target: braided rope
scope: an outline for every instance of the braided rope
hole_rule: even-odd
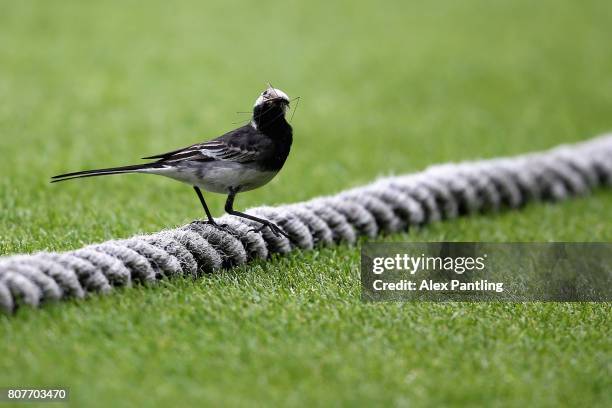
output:
[[[266,258],[272,253],[285,254],[296,248],[305,249],[342,242],[353,243],[359,236],[374,237],[382,233],[391,233],[441,220],[479,212],[493,212],[505,208],[516,209],[531,201],[547,200],[554,201],[587,193],[596,186],[612,186],[612,134],[574,145],[564,145],[542,153],[535,153],[509,158],[433,166],[419,173],[381,179],[366,186],[296,204],[251,209],[249,213],[272,221],[284,229],[291,238],[276,236],[267,228],[257,234],[249,231],[258,225],[248,220],[225,215],[218,220],[227,225],[228,232],[208,225],[195,223],[162,232],[100,243],[64,253],[44,252],[0,258],[0,307],[9,313],[21,304],[36,306],[48,301],[69,298],[82,298],[92,293],[108,293],[113,287],[152,282],[178,275],[196,277],[223,268],[230,268],[257,258]]]

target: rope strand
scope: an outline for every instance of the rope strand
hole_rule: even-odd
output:
[[[548,151],[507,158],[433,166],[419,173],[380,179],[371,184],[326,197],[319,197],[306,202],[275,207],[252,208],[248,213],[274,222],[286,231],[291,239],[275,235],[267,228],[256,234],[250,230],[260,225],[249,220],[225,215],[218,220],[226,226],[225,231],[198,221],[175,229],[119,240],[114,240],[63,253],[42,252],[29,255],[17,255],[0,258],[0,308],[10,313],[23,304],[36,307],[46,302],[69,298],[82,298],[92,293],[104,294],[116,287],[147,283],[177,276],[197,277],[224,268],[231,268],[254,259],[265,259],[272,253],[286,254],[295,249],[309,250],[318,246],[344,242],[352,243],[361,236],[372,238],[382,233],[405,231],[409,228],[463,215],[519,208],[532,201],[556,201],[587,193],[597,186],[612,186],[612,135],[605,135],[590,141],[557,147]]]

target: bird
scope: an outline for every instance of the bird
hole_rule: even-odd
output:
[[[141,158],[145,160],[154,160],[147,163],[74,172],[51,177],[52,183],[81,178],[131,173],[139,173],[161,175],[191,185],[195,191],[208,221],[200,221],[221,228],[227,228],[225,224],[218,224],[214,219],[206,203],[202,190],[227,195],[224,209],[228,214],[250,220],[260,224],[258,228],[249,231],[260,232],[267,227],[275,235],[289,237],[280,227],[271,221],[234,210],[234,201],[237,194],[259,188],[273,179],[283,167],[290,152],[293,139],[293,130],[286,117],[291,101],[286,93],[269,85],[257,98],[254,104],[251,118],[249,122],[216,138],[165,153]]]

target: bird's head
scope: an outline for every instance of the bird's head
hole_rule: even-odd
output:
[[[284,115],[289,107],[290,99],[288,95],[281,90],[270,86],[261,93],[255,102],[254,107],[254,114],[266,112],[268,111],[277,113],[280,111]]]

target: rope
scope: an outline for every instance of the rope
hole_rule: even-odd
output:
[[[307,250],[323,245],[354,242],[361,236],[372,238],[380,234],[405,231],[412,227],[464,215],[519,208],[532,201],[556,201],[587,193],[596,186],[612,186],[612,133],[586,142],[558,147],[548,151],[507,158],[433,166],[419,173],[381,179],[369,185],[295,204],[251,209],[248,213],[273,221],[287,232],[291,238],[276,236],[267,228],[258,233],[248,231],[260,225],[248,220],[226,215],[218,220],[227,225],[226,231],[201,223],[194,223],[162,232],[100,243],[64,253],[41,252],[29,255],[17,255],[0,258],[0,307],[10,313],[23,303],[35,307],[46,302],[69,298],[82,298],[93,293],[108,293],[115,287],[155,282],[161,279],[183,276],[197,277],[224,268],[230,268],[258,258],[266,259],[272,253],[286,254],[296,248]]]

